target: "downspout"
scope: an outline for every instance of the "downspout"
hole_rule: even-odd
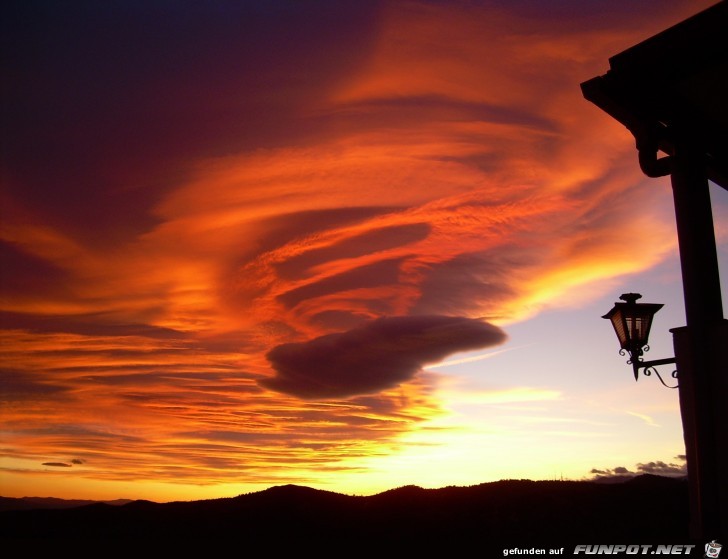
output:
[[[628,128],[635,138],[638,152],[638,159],[640,168],[647,177],[656,178],[671,175],[673,170],[673,163],[672,156],[658,157],[660,138],[660,130],[656,127],[648,127],[641,125]]]

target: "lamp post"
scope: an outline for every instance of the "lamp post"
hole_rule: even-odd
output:
[[[728,27],[728,1],[723,0],[678,24],[610,58],[608,72],[580,84],[584,97],[625,126],[635,138],[639,165],[646,176],[653,178],[670,176],[673,195],[685,304],[686,326],[672,329],[683,431],[687,461],[690,502],[690,535],[697,540],[728,539],[728,320],[724,319],[709,183],[728,190],[728,81],[728,51],[725,47],[725,31]],[[650,362],[641,362],[642,348],[633,344],[622,348],[630,354],[635,371]],[[638,325],[619,321],[618,315],[625,307],[613,314],[622,328]]]
[[[624,303],[615,303],[614,307],[606,314],[602,318],[610,320],[620,343],[620,354],[629,353],[630,359],[627,363],[632,365],[635,379],[637,382],[640,368],[644,368],[644,374],[650,377],[651,371],[655,373],[664,386],[671,388],[678,387],[667,385],[655,367],[660,365],[676,363],[675,357],[648,361],[643,360],[644,352],[649,350],[648,342],[653,316],[665,305],[661,304],[637,303],[636,301],[641,298],[641,294],[633,293],[627,293],[620,296]],[[678,377],[675,369],[672,374],[673,378]]]

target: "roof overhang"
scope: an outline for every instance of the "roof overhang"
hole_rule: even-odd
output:
[[[647,138],[656,143],[655,148],[668,155],[673,154],[676,141],[687,143],[704,153],[708,179],[728,190],[728,39],[728,3],[722,1],[717,4],[658,34],[610,58],[610,67],[605,75],[595,77],[581,84],[583,96],[628,128],[636,138],[638,145]]]

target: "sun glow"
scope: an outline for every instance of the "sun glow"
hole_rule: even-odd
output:
[[[664,217],[672,202],[660,183],[647,185],[636,163],[631,135],[584,102],[577,84],[601,71],[610,55],[698,8],[681,0],[640,24],[630,2],[617,2],[603,18],[582,5],[575,9],[574,22],[560,21],[541,8],[469,2],[341,3],[342,20],[335,26],[314,7],[293,35],[275,11],[239,2],[226,22],[204,8],[203,29],[183,6],[169,19],[131,3],[126,13],[100,2],[85,15],[63,14],[39,43],[34,16],[17,28],[22,45],[9,39],[16,88],[7,120],[13,143],[3,180],[0,244],[4,272],[0,297],[1,495],[88,498],[145,498],[162,501],[220,497],[290,483],[368,494],[412,482],[424,486],[479,483],[506,477],[581,477],[606,460],[667,460],[682,438],[667,396],[641,393],[642,401],[625,405],[607,358],[599,359],[589,389],[603,393],[603,403],[586,405],[584,376],[573,371],[583,332],[571,332],[571,347],[546,348],[537,340],[512,337],[519,327],[538,324],[544,339],[563,325],[537,323],[547,310],[587,308],[627,277],[644,278],[675,249],[675,233]],[[95,20],[123,22],[106,38]]]

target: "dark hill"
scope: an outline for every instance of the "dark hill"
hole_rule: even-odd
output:
[[[45,539],[50,538],[154,539],[159,541],[204,539],[209,541],[233,538],[247,544],[257,542],[275,546],[300,542],[327,544],[338,542],[434,544],[451,541],[519,547],[532,545],[561,547],[576,543],[688,543],[688,495],[686,481],[654,476],[642,476],[623,483],[607,484],[591,482],[510,480],[473,486],[430,489],[407,486],[366,497],[350,496],[293,485],[281,486],[232,498],[184,502],[160,503],[139,500],[119,507],[101,503],[62,510],[21,510],[0,512],[0,539],[19,538]]]
[[[30,497],[16,498],[0,497],[0,511],[13,510],[52,509],[58,509],[73,508],[86,505],[93,504],[98,501],[88,500],[71,500],[48,497]],[[108,504],[113,505],[122,505],[131,502],[129,499],[118,499],[111,501],[104,501]]]

